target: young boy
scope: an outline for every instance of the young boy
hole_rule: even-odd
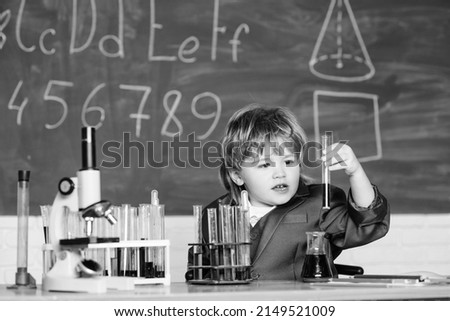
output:
[[[288,109],[281,107],[267,107],[257,104],[252,104],[236,112],[229,121],[222,142],[222,165],[220,171],[221,180],[228,193],[212,202],[205,208],[217,208],[219,203],[235,205],[240,204],[241,190],[247,190],[250,204],[252,278],[274,280],[301,280],[300,276],[306,252],[306,231],[325,231],[329,237],[332,257],[334,260],[344,249],[364,245],[382,237],[388,232],[390,215],[389,205],[386,199],[370,181],[350,147],[345,144],[331,146],[324,157],[331,171],[343,169],[348,176],[351,187],[347,197],[343,190],[335,186],[331,186],[330,201],[330,209],[322,209],[322,184],[310,184],[303,172],[302,158],[305,152],[306,136],[294,116]],[[208,241],[206,215],[203,215],[204,243]],[[203,266],[209,263],[209,253],[203,253]],[[189,269],[185,279],[192,279],[193,273]],[[188,265],[192,265],[192,255],[190,255]]]

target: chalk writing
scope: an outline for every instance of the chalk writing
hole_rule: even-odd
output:
[[[309,62],[309,66],[312,73],[319,78],[341,82],[361,82],[372,78],[375,73],[375,71],[360,32],[354,15],[350,5],[349,0],[332,0],[329,7],[317,41],[314,47],[312,56]],[[367,162],[381,159],[382,155],[381,138],[379,120],[379,115],[378,96],[373,94],[352,92],[340,92],[320,90],[315,90],[313,99],[315,139],[319,142],[320,134],[320,116],[319,112],[320,102],[320,97],[333,97],[359,100],[360,99],[366,99],[373,104],[374,132],[376,150],[375,154],[361,157],[358,158],[360,162]],[[323,42],[327,40],[333,39],[333,34],[336,38],[335,47],[335,52],[322,51]],[[353,40],[351,34],[356,38],[356,48],[353,48],[352,54],[343,50],[353,47],[349,44]],[[350,21],[350,30],[344,31],[345,18]],[[337,108],[332,108],[337,113],[343,113]],[[330,23],[334,16],[334,23]],[[347,69],[347,73],[343,73],[344,69]],[[362,57],[358,55],[362,52]],[[365,69],[360,67],[365,65]]]
[[[46,129],[55,129],[57,128],[63,123],[67,116],[68,112],[68,104],[63,98],[53,95],[50,94],[51,88],[53,85],[58,86],[73,87],[73,82],[62,81],[54,80],[50,80],[46,88],[44,95],[44,100],[53,101],[57,103],[59,103],[62,108],[63,109],[61,118],[54,124],[53,125],[49,124],[45,124]]]
[[[138,112],[130,114],[130,118],[132,118],[136,119],[136,137],[140,137],[142,119],[146,120],[150,120],[150,115],[148,114],[143,114],[143,110],[144,110],[147,99],[151,92],[152,88],[148,86],[128,85],[123,84],[119,85],[119,89],[134,91],[142,91],[143,95],[138,108]]]
[[[200,40],[194,35],[188,37],[182,41],[178,47],[177,55],[162,54],[157,52],[157,31],[163,29],[164,25],[156,20],[157,8],[155,0],[150,0],[150,18],[149,25],[150,29],[148,51],[148,61],[180,61],[184,63],[193,63],[197,60],[194,54],[200,49]],[[95,37],[98,22],[96,0],[90,0],[90,24],[89,33],[84,43],[77,44],[79,27],[78,6],[78,0],[72,0],[73,4],[69,44],[69,55],[81,53],[90,47]],[[126,55],[126,49],[124,46],[124,8],[123,0],[118,0],[118,19],[117,34],[110,34],[102,36],[98,42],[98,49],[103,56],[111,58],[124,58]],[[53,55],[57,53],[57,48],[50,48],[46,46],[46,38],[57,35],[57,30],[50,28],[44,30],[40,33],[38,41],[38,47],[34,44],[26,46],[22,39],[22,27],[26,0],[21,0],[16,22],[15,31],[15,35],[18,46],[22,51],[31,53],[38,50],[46,55]],[[211,61],[215,61],[217,57],[217,50],[219,34],[225,34],[227,30],[227,26],[219,26],[219,0],[214,0],[214,11],[212,27],[211,54]],[[231,58],[233,62],[237,62],[238,58],[239,48],[242,43],[240,39],[242,33],[248,34],[251,31],[247,23],[241,23],[236,28],[231,39],[227,42],[231,45]],[[1,31],[8,24],[11,14],[8,9],[0,16],[0,50],[6,41],[6,37]],[[112,42],[116,46],[110,46],[106,47],[107,42]],[[87,25],[84,21],[82,25]],[[115,52],[112,48],[116,47]]]
[[[102,126],[102,124],[105,118],[105,109],[99,106],[89,106],[90,102],[97,93],[98,92],[106,86],[106,84],[105,83],[101,83],[93,89],[87,98],[83,105],[81,114],[82,116],[82,120],[83,126],[91,126],[96,128],[97,129]],[[95,124],[89,124],[86,119],[86,114],[90,112],[97,112],[100,114],[100,118],[98,123],[94,125]]]
[[[192,114],[200,120],[205,120],[214,119],[206,132],[196,137],[201,140],[210,136],[216,127],[221,116],[222,104],[219,96],[211,92],[203,92],[198,94],[192,99],[191,108]],[[61,115],[57,121],[51,124],[45,124],[46,129],[53,130],[59,127],[66,121],[70,107],[68,102],[64,98],[64,90],[75,86],[74,82],[59,80],[49,80],[43,95],[43,101],[53,102],[49,106],[60,109],[60,112],[52,112],[52,115]],[[182,93],[177,90],[170,90],[163,96],[163,107],[167,114],[161,129],[161,135],[171,137],[183,134],[183,123],[177,118],[175,114],[180,104]],[[106,87],[107,83],[100,83],[90,92],[83,104],[81,112],[81,119],[83,126],[91,126],[97,129],[101,127],[107,116],[105,109],[103,107],[90,105],[91,102],[98,93]],[[142,128],[142,120],[151,120],[151,115],[143,112],[153,88],[149,86],[124,84],[119,84],[118,89],[135,92],[142,92],[142,96],[136,113],[130,113],[128,118],[136,120],[136,127],[135,131],[136,137],[140,137]],[[17,85],[9,101],[8,109],[17,111],[16,123],[20,126],[22,122],[23,112],[29,101],[28,97],[24,97],[20,103],[16,102],[23,85],[23,80],[20,80]],[[213,99],[216,110],[208,114],[201,114],[197,111],[197,107],[202,99]],[[99,118],[97,123],[89,123],[87,119],[87,115],[94,112],[99,114]],[[172,132],[167,129],[172,121],[176,124],[177,130]]]
[[[183,132],[183,127],[180,121],[175,115],[175,113],[179,106],[181,99],[182,95],[180,91],[176,90],[172,90],[167,92],[163,100],[163,106],[166,111],[168,115],[164,122],[162,127],[161,134],[169,137],[173,137]],[[172,119],[179,131],[173,132],[169,132],[167,128],[168,128],[169,124]],[[169,98],[174,95],[174,100],[171,107],[169,107]]]
[[[192,112],[197,118],[202,119],[214,119],[213,122],[211,126],[205,134],[197,136],[199,137],[197,138],[201,140],[207,138],[215,128],[219,120],[221,113],[222,105],[221,107],[221,102],[218,96],[210,92],[205,92],[194,97],[191,107]],[[215,100],[217,110],[216,111],[209,114],[203,115],[197,112],[196,107],[199,100],[203,98],[206,98],[209,97]]]
[[[382,145],[380,128],[378,95],[370,94],[366,93],[352,92],[341,92],[322,90],[315,90],[313,98],[314,118],[315,137],[316,141],[319,141],[321,132],[320,127],[320,113],[319,115],[320,99],[322,97],[330,97],[349,99],[355,98],[355,99],[363,99],[368,101],[372,105],[373,109],[373,135],[375,142],[375,154],[358,157],[359,162],[366,162],[378,160],[382,159]],[[370,127],[366,127],[366,131],[370,134]]]
[[[59,46],[55,40],[59,33],[59,29],[51,26],[24,37],[25,29],[21,29],[26,23],[27,11],[27,0],[21,0],[17,12],[17,17],[14,21],[15,25],[15,38],[19,49],[26,53],[41,53],[45,56],[61,55],[65,47],[68,55],[80,55],[85,51],[95,49],[101,55],[108,58],[125,59],[127,51],[124,41],[125,12],[123,0],[116,0],[117,19],[113,28],[117,27],[116,32],[98,35],[99,13],[100,9],[96,0],[91,0],[84,2],[73,0],[71,9],[68,13],[70,20],[67,37],[68,46]],[[211,21],[205,21],[211,32],[211,43],[204,45],[196,35],[189,35],[173,46],[158,47],[158,42],[164,33],[162,32],[166,26],[158,15],[157,0],[149,0],[147,58],[148,62],[160,62],[193,64],[197,62],[200,48],[210,48],[209,60],[217,61],[219,41],[226,40],[225,45],[230,50],[220,50],[221,54],[227,54],[232,63],[238,63],[241,50],[243,36],[250,33],[250,26],[243,22],[237,24],[232,28],[220,23],[219,0],[211,1],[212,7]],[[44,125],[47,130],[55,130],[65,123],[71,109],[69,95],[76,85],[71,79],[50,79],[46,85],[41,98],[52,111],[53,119]],[[197,136],[200,139],[205,139],[211,135],[217,126],[222,112],[222,102],[218,95],[205,89],[192,98],[190,106],[192,114],[198,119],[212,122],[208,128]],[[167,114],[161,128],[161,135],[171,137],[182,134],[184,130],[182,121],[175,115],[180,106],[183,94],[180,90],[171,89],[162,95],[162,106]],[[105,108],[94,104],[95,97],[101,94],[109,83],[101,82],[92,88],[81,106],[81,121],[83,126],[101,127],[108,116]],[[119,89],[130,92],[139,92],[141,96],[136,112],[129,114],[129,118],[135,120],[135,135],[140,138],[144,124],[151,119],[151,114],[143,112],[148,106],[150,95],[161,95],[152,92],[152,86],[136,84],[118,84]],[[28,93],[23,89],[23,80],[19,80],[9,100],[8,109],[17,112],[16,122],[19,127],[22,123],[23,114],[30,102]],[[3,31],[11,20],[11,9],[0,13],[0,50],[9,39]],[[199,106],[206,101],[215,108],[210,112],[199,112]],[[175,47],[175,51],[167,52]],[[69,5],[65,9],[70,10]],[[33,96],[33,104],[36,102]]]
[[[7,38],[3,31],[8,24],[11,17],[11,12],[9,9],[5,11],[0,13],[0,50],[2,49],[4,44],[5,44]]]
[[[9,101],[8,105],[8,109],[13,110],[17,110],[17,115],[16,119],[17,125],[21,125],[23,112],[24,109],[28,103],[28,98],[23,99],[20,105],[15,105],[14,101],[16,101],[19,92],[23,84],[23,81],[21,80],[16,87]]]

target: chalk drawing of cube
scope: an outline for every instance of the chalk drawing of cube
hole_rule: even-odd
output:
[[[367,162],[382,159],[382,149],[380,127],[378,97],[377,95],[355,92],[343,92],[320,90],[314,92],[313,106],[314,110],[314,132],[316,141],[320,143],[320,135],[328,131],[333,131],[333,139],[335,143],[339,141],[346,141],[352,149],[360,162]]]

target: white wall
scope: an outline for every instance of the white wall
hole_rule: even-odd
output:
[[[391,222],[391,229],[386,237],[363,247],[347,250],[338,258],[337,262],[363,266],[366,273],[390,274],[417,271],[430,271],[442,274],[450,274],[450,214],[425,214],[397,215],[393,214]],[[170,252],[172,282],[183,282],[187,259],[187,244],[193,241],[193,220],[191,216],[166,216],[166,229],[167,237],[171,243]],[[15,282],[17,233],[17,216],[0,216],[0,283],[12,284]],[[37,216],[30,216],[29,227],[29,239],[28,270],[37,281],[41,284],[42,266],[42,257],[41,246],[43,242],[43,234],[41,218]]]

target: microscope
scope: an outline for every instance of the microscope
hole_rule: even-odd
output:
[[[50,216],[49,233],[52,249],[56,257],[56,262],[42,279],[42,287],[44,291],[103,293],[107,290],[106,278],[102,277],[103,269],[101,265],[95,261],[83,258],[82,252],[91,244],[106,242],[118,242],[119,238],[100,238],[92,235],[94,220],[104,218],[111,224],[118,223],[111,212],[111,202],[101,199],[101,187],[100,172],[96,167],[95,140],[95,127],[82,127],[82,167],[77,173],[76,177],[65,177],[60,180],[58,186],[58,191],[54,200]],[[81,216],[85,224],[83,237],[67,238],[64,232],[67,228],[67,211],[74,212]]]

